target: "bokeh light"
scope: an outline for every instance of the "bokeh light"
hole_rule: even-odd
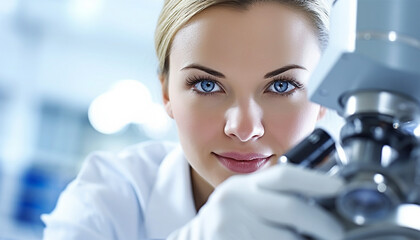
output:
[[[156,139],[165,134],[171,128],[170,119],[167,115],[162,105],[153,102],[150,92],[146,86],[139,81],[133,80],[121,80],[114,85],[111,89],[94,99],[89,108],[88,115],[91,125],[98,131],[104,134],[113,134],[121,131],[126,128],[129,124],[136,124],[151,138]]]
[[[86,23],[93,20],[98,17],[102,9],[103,5],[103,0],[70,0],[68,3],[68,11],[71,18],[77,22],[84,23]]]

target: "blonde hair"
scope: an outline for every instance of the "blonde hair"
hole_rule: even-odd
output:
[[[204,10],[210,7],[219,5],[230,6],[241,9],[246,9],[251,5],[258,2],[278,2],[293,7],[302,11],[307,15],[313,24],[318,36],[320,48],[323,52],[328,42],[329,28],[329,6],[326,0],[165,0],[162,10],[160,14],[155,32],[155,48],[159,63],[159,74],[167,75],[169,68],[169,59],[171,44],[174,37],[177,32],[193,17]]]

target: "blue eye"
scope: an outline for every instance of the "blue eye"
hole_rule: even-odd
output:
[[[204,80],[197,82],[194,86],[197,91],[205,93],[208,93],[220,91],[221,89],[214,81],[208,80]]]
[[[297,88],[290,83],[286,81],[276,80],[269,86],[268,90],[275,93],[286,93],[291,91]]]

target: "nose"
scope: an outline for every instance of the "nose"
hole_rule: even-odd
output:
[[[258,139],[264,135],[264,127],[262,123],[262,118],[263,112],[260,106],[254,101],[250,101],[238,104],[228,109],[226,113],[226,121],[224,131],[227,136],[238,139],[242,142],[245,142]]]

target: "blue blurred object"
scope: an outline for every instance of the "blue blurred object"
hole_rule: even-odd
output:
[[[21,189],[18,195],[14,216],[18,221],[41,227],[43,227],[43,224],[40,219],[41,214],[48,213],[52,211],[55,206],[57,200],[60,193],[72,178],[68,175],[61,172],[57,169],[50,166],[46,166],[39,164],[34,164],[24,171],[21,178]],[[42,161],[34,161],[36,163],[38,163]]]

